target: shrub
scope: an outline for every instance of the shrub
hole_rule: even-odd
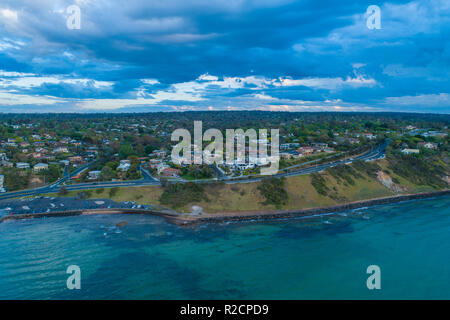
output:
[[[326,180],[318,173],[312,173],[311,176],[311,184],[320,195],[326,196],[329,190],[329,189],[326,185]]]
[[[281,179],[272,177],[263,179],[257,188],[262,196],[266,198],[265,202],[262,203],[265,205],[272,204],[278,207],[281,205],[287,204],[288,199],[288,195],[284,187],[285,179],[281,177]]]
[[[112,188],[109,190],[109,196],[112,197],[113,197],[118,193],[119,189],[116,187]]]
[[[160,197],[160,201],[162,204],[169,205],[174,208],[179,208],[184,206],[192,202],[198,202],[203,200],[208,201],[207,197],[204,193],[204,186],[200,184],[190,182],[188,183],[179,183],[169,184],[165,187],[163,192]]]
[[[66,187],[62,186],[59,191],[58,194],[63,196],[68,194],[68,191]]]

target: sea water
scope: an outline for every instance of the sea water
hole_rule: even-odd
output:
[[[450,196],[411,201],[350,211],[345,215],[326,216],[321,218],[203,225],[195,227],[183,228],[168,224],[162,218],[139,215],[106,215],[48,218],[0,223],[0,299],[415,299],[450,299]],[[68,290],[66,281],[70,275],[65,272],[70,265],[79,265],[81,289]],[[369,290],[367,286],[367,268],[372,265],[379,266],[381,289]],[[118,228],[116,224],[123,221],[128,223]]]

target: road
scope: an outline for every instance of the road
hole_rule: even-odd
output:
[[[354,158],[339,160],[323,164],[320,164],[290,172],[281,172],[271,177],[286,177],[304,175],[322,171],[327,168],[353,162],[358,160],[365,161],[369,161],[383,158],[385,155],[385,149],[389,142],[387,142],[367,152]],[[126,187],[149,186],[160,185],[160,182],[151,176],[147,170],[140,168],[144,178],[137,180],[110,182],[100,182],[82,183],[64,186],[68,191],[83,190],[103,188]],[[38,188],[0,194],[0,200],[2,200],[48,193],[57,193],[63,183],[75,175],[87,169],[92,163],[78,169],[71,174],[50,185]],[[202,180],[191,180],[188,182],[204,183],[209,183],[221,181],[227,184],[246,183],[261,181],[264,177],[250,177],[243,179],[232,179],[226,178]],[[178,180],[176,182],[187,182]]]

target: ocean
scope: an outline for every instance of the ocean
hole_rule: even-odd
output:
[[[187,228],[183,228],[168,224],[162,218],[142,215],[106,215],[48,218],[0,223],[0,299],[450,299],[450,195],[436,198],[412,201],[361,209],[321,218],[205,225]],[[68,290],[66,282],[69,276],[66,271],[71,264],[80,267],[80,289]],[[367,269],[371,264],[379,267],[381,289],[369,290],[366,284],[368,276]],[[124,221],[128,223],[120,228],[115,225]]]

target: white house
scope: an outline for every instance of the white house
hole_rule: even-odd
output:
[[[419,142],[418,145],[419,147],[423,147],[429,149],[437,149],[438,145],[438,144],[430,142]]]
[[[155,156],[160,158],[164,158],[167,154],[167,152],[163,150],[155,150],[150,154],[148,155],[151,156]]]
[[[94,171],[89,171],[88,176],[89,174],[89,179],[94,180],[98,179],[100,175],[101,171],[96,170]]]
[[[6,155],[5,153],[0,153],[0,160],[7,161],[9,160]]]
[[[119,166],[118,165],[117,169],[123,171],[128,171],[131,166],[131,161],[129,160],[121,160]]]
[[[404,154],[419,154],[420,152],[420,150],[418,149],[405,149],[407,148],[403,149],[400,151]]]
[[[56,153],[67,153],[69,152],[67,147],[58,147],[54,149],[53,152]]]
[[[33,171],[35,172],[39,172],[43,170],[47,170],[48,168],[48,164],[44,163],[39,163],[35,165],[34,164]]]
[[[29,169],[30,167],[31,166],[27,163],[22,162],[18,162],[17,164],[16,162],[16,167],[20,169]]]
[[[170,167],[169,166],[162,162],[158,164],[157,167],[157,173],[160,174],[166,169]]]

